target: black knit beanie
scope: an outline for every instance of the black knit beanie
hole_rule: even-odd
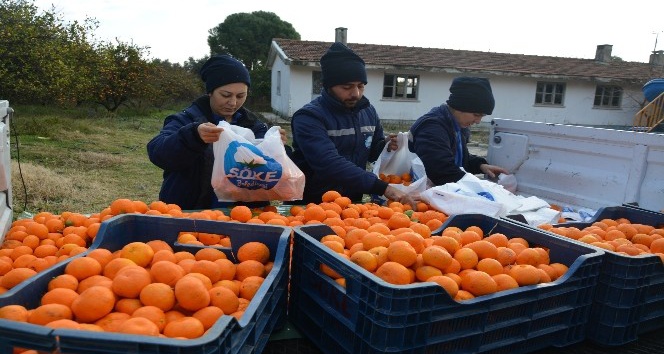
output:
[[[491,115],[495,106],[495,102],[489,80],[483,78],[469,77],[459,77],[454,79],[450,88],[450,95],[447,101],[447,105],[452,108],[462,112],[475,113],[482,113],[487,115]]]
[[[208,59],[202,67],[200,71],[201,78],[205,83],[206,91],[209,93],[218,87],[233,83],[245,83],[250,87],[250,76],[248,71],[244,64],[228,55],[215,55]]]
[[[365,62],[349,48],[340,42],[336,42],[329,48],[325,54],[321,57],[320,62],[322,73],[322,83],[324,88],[329,88],[336,85],[357,81],[367,84],[367,76],[365,66]]]

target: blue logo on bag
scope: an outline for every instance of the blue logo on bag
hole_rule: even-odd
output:
[[[270,157],[265,155],[257,148],[253,144],[247,143],[240,143],[236,141],[231,141],[224,155],[224,171],[229,181],[237,187],[253,190],[260,189],[268,190],[274,187],[278,182],[282,175],[282,165]]]
[[[488,192],[478,192],[477,194],[491,201],[495,201],[494,197]]]

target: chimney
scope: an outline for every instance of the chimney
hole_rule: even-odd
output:
[[[612,45],[606,44],[602,45],[598,45],[596,51],[595,60],[601,62],[609,62],[611,61],[611,57]]]
[[[339,27],[335,29],[335,42],[340,42],[344,44],[345,46],[347,43],[347,28],[341,27]]]
[[[649,64],[657,66],[664,66],[664,50],[656,50],[655,52],[654,50],[650,56]]]

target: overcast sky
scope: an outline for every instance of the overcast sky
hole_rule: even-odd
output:
[[[87,17],[99,20],[99,28],[94,31],[96,37],[110,42],[115,38],[143,47],[149,47],[149,58],[169,59],[172,63],[184,63],[189,57],[200,58],[210,53],[207,44],[208,31],[224,21],[229,14],[263,11],[274,12],[281,20],[291,23],[303,40],[333,42],[336,27],[347,27],[347,42],[360,43],[471,50],[492,52],[593,59],[598,45],[609,44],[613,46],[612,54],[628,61],[648,62],[652,50],[664,50],[664,1],[658,0],[605,1],[583,0],[558,0],[547,2],[527,0],[487,0],[465,1],[412,0],[404,1],[382,0],[337,0],[323,2],[311,0],[62,0],[35,0],[34,5],[43,10],[50,10],[52,4],[65,21],[81,21]]]

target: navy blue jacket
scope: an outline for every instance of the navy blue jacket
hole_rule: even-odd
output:
[[[354,201],[361,201],[363,194],[384,194],[387,184],[367,169],[367,163],[375,161],[380,154],[385,144],[384,132],[376,111],[364,96],[352,110],[344,107],[342,103],[324,90],[321,95],[294,113],[291,124],[293,136],[293,151],[290,157],[304,173],[306,180],[302,203],[320,203],[325,192],[329,190],[335,190]]]
[[[211,179],[214,160],[213,145],[205,143],[201,140],[197,130],[199,124],[206,122],[218,124],[210,108],[209,96],[203,95],[184,110],[166,117],[161,132],[147,144],[147,150],[150,161],[163,170],[163,181],[159,196],[159,200],[169,203],[177,204],[183,209],[189,210],[208,209],[212,207],[214,193],[211,183]],[[256,138],[263,138],[268,128],[255,114],[242,107],[237,112],[231,124],[241,126],[252,130]]]
[[[422,161],[428,178],[436,185],[459,181],[466,174],[455,163],[455,156],[457,149],[457,138],[454,123],[454,119],[446,104],[432,108],[428,113],[417,119],[410,129],[409,140],[409,150],[417,155]],[[488,163],[485,159],[469,153],[467,146],[470,136],[470,129],[461,127],[463,155],[463,168],[468,172],[474,174],[481,174],[480,165]]]

